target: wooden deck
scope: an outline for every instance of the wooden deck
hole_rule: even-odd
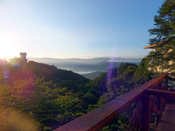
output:
[[[162,117],[158,126],[157,131],[175,131],[175,104],[167,104],[165,110],[165,111]]]

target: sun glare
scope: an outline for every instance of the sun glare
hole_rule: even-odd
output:
[[[15,52],[14,48],[15,50],[14,46],[13,46],[9,44],[1,44],[0,47],[1,51],[0,49],[0,58],[10,57],[14,57],[14,53]]]
[[[16,52],[16,48],[14,42],[15,42],[13,38],[12,40],[11,38],[4,35],[2,35],[4,36],[0,38],[0,58],[13,57],[14,57]]]

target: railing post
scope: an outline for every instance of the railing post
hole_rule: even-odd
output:
[[[157,107],[160,111],[162,114],[162,99],[159,95],[157,98]],[[161,118],[161,115],[157,114],[156,127],[156,129],[158,125]],[[159,86],[159,90],[162,90],[162,82],[161,82],[157,85]]]
[[[169,90],[168,89],[168,74],[167,77],[165,79],[165,91]],[[164,98],[165,103],[165,107],[167,103],[167,99]]]
[[[165,79],[165,89],[167,92],[168,86],[168,75]]]
[[[150,122],[151,112],[151,108],[150,95],[146,94],[145,95],[143,99],[143,131],[150,131]]]

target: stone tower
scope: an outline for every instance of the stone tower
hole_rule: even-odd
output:
[[[22,62],[27,62],[26,55],[27,57],[27,53],[23,52],[20,53],[20,58]]]

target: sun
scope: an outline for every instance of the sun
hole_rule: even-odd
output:
[[[0,37],[0,58],[13,57],[15,56],[16,51],[15,40],[11,38],[13,37],[7,37],[7,35],[2,35],[4,36]]]
[[[14,57],[14,51],[15,53],[14,48],[12,45],[8,44],[0,44],[0,58],[10,57]]]

